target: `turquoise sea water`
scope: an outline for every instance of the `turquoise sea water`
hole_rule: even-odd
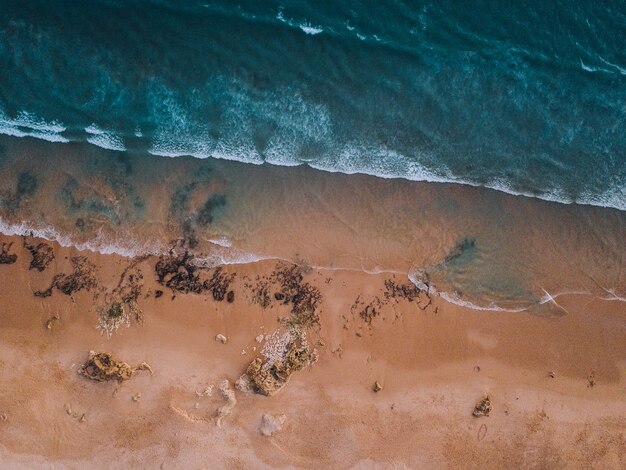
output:
[[[0,6],[0,133],[16,136],[32,136],[56,142],[85,141],[104,148],[159,155],[233,159],[248,163],[305,164],[324,170],[417,180],[461,182],[549,199],[626,209],[626,3],[619,1],[506,2],[490,1],[382,1],[337,2],[323,1],[258,2],[166,1],[1,1]]]

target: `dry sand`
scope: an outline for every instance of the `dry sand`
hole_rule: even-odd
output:
[[[220,387],[226,379],[230,390],[279,325],[279,318],[289,318],[290,306],[273,299],[274,288],[269,290],[271,303],[265,308],[254,302],[254,287],[277,268],[275,261],[226,267],[226,274],[237,273],[233,281],[234,302],[215,301],[210,293],[174,293],[156,282],[154,257],[139,262],[133,270],[142,289],[138,302],[143,318],[133,314],[109,337],[97,329],[100,309],[111,302],[121,274],[132,260],[112,255],[81,253],[51,243],[56,259],[42,272],[29,268],[31,257],[20,237],[1,237],[1,242],[14,242],[9,252],[18,255],[15,264],[0,264],[0,467],[9,468],[422,468],[626,468],[626,310],[624,303],[577,295],[558,297],[567,314],[542,316],[525,313],[478,312],[451,305],[434,295],[427,308],[423,294],[419,304],[401,297],[385,299],[385,279],[404,285],[405,279],[354,272],[305,270],[304,280],[323,295],[317,310],[320,322],[307,330],[308,344],[317,351],[318,362],[293,374],[281,392],[269,397],[235,391],[235,404]],[[105,351],[135,367],[145,361],[154,371],[137,371],[129,381],[92,382],[78,373],[91,351]],[[67,295],[57,288],[46,298],[32,294],[49,286],[56,272],[71,273],[70,257],[80,254],[94,262],[97,287]],[[286,418],[270,437],[261,433],[263,415]],[[488,417],[472,417],[475,404],[488,394],[493,407]],[[217,423],[217,410],[230,402],[233,406]],[[372,300],[377,313],[372,315],[361,313]],[[216,341],[217,334],[225,335],[227,342]],[[377,380],[383,390],[372,391]],[[200,274],[210,279],[211,269]]]

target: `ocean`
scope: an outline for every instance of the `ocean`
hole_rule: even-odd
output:
[[[626,53],[623,44],[626,19],[625,2],[503,2],[489,1],[385,2],[269,1],[260,2],[92,1],[0,1],[0,231],[13,234],[33,230],[42,236],[89,249],[127,255],[163,252],[176,237],[186,238],[208,263],[246,262],[268,258],[297,260],[325,268],[397,272],[418,282],[426,276],[446,298],[480,308],[522,311],[564,292],[589,292],[622,301],[626,295]]]

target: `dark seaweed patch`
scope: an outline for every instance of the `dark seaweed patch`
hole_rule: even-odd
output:
[[[2,242],[0,253],[0,264],[12,264],[16,262],[17,258],[16,254],[9,253],[9,251],[13,243],[13,242],[8,243]]]
[[[193,262],[195,256],[187,251],[177,254],[172,251],[166,256],[161,256],[155,266],[155,270],[158,282],[174,291],[186,293],[193,293],[200,294],[209,290],[216,301],[223,301],[229,290],[230,285],[234,279],[235,273],[228,275],[224,273],[221,267],[216,268],[209,280],[202,280],[199,273],[206,268],[200,267]]]
[[[24,246],[31,254],[32,258],[30,264],[29,269],[36,269],[41,272],[45,270],[54,259],[55,257],[53,247],[44,242],[41,242],[36,245],[30,244],[24,238]]]
[[[192,263],[194,256],[187,251],[181,254],[175,254],[172,252],[167,256],[161,256],[155,266],[155,270],[158,282],[174,291],[189,293],[189,292],[200,293],[208,289],[208,281],[202,281],[198,273],[198,267]]]
[[[57,289],[66,295],[71,295],[76,292],[80,291],[84,289],[88,291],[98,286],[94,275],[96,268],[95,264],[89,261],[87,257],[81,256],[75,256],[71,258],[71,263],[73,268],[73,272],[69,274],[59,273],[55,275],[49,287],[43,291],[36,291],[34,295],[40,297],[48,297],[52,294],[53,289]]]
[[[230,285],[234,279],[235,274],[225,275],[221,267],[217,267],[208,283],[208,289],[212,292],[213,298],[217,301],[223,301],[227,293]],[[230,302],[234,301],[234,292],[230,291],[232,292],[232,300],[228,301]]]
[[[303,268],[298,265],[279,263],[269,277],[257,277],[255,284],[249,282],[244,285],[252,291],[254,302],[266,308],[271,304],[272,300],[270,293],[273,287],[278,290],[272,295],[274,299],[284,305],[291,304],[291,315],[283,321],[287,326],[299,328],[308,328],[319,325],[319,317],[317,310],[322,300],[322,295],[318,288],[309,283],[304,281]]]

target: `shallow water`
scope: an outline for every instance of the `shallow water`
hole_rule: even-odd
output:
[[[567,292],[589,292],[599,297],[625,298],[626,278],[625,260],[626,214],[620,210],[548,202],[486,189],[450,184],[430,183],[323,172],[304,167],[288,168],[269,165],[259,166],[213,159],[177,158],[101,150],[88,144],[53,144],[36,140],[3,137],[0,181],[2,233],[23,233],[33,228],[43,236],[97,251],[130,254],[166,252],[173,240],[183,237],[194,252],[208,263],[235,263],[267,258],[285,259],[327,268],[398,272],[413,279],[427,277],[431,285],[451,300],[484,308],[514,310],[535,308],[549,296]]]

